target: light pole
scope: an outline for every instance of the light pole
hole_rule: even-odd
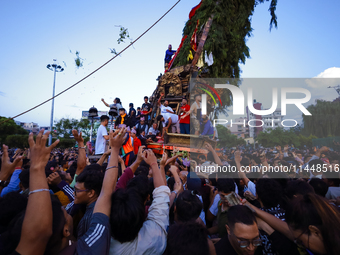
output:
[[[89,113],[88,117],[91,118],[91,124],[90,139],[91,144],[92,144],[92,140],[93,126],[93,119],[96,117],[98,117],[98,112],[97,108],[95,108],[94,106],[89,109]]]
[[[50,132],[51,132],[49,136],[49,146],[51,145],[52,141],[52,132],[53,122],[54,104],[55,88],[56,72],[60,72],[64,71],[64,68],[63,68],[59,65],[56,64],[56,59],[52,60],[54,61],[53,64],[48,64],[47,67],[49,70],[54,71],[53,91],[52,98],[53,96],[52,103],[51,113],[50,128]]]

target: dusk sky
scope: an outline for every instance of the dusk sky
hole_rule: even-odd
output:
[[[115,48],[117,52],[123,49],[129,42],[117,44],[120,25],[128,29],[131,38],[135,39],[167,11],[177,1],[158,1],[154,0],[144,1],[47,1],[1,0],[0,8],[0,116],[12,117],[44,101],[52,96],[53,72],[46,68],[46,64],[52,64],[55,58],[65,71],[57,74],[56,85],[56,94],[73,84],[111,58],[110,48]],[[252,21],[253,32],[247,43],[251,56],[242,67],[241,78],[306,78],[318,77],[323,78],[340,77],[339,51],[340,1],[334,0],[319,1],[313,0],[279,0],[277,6],[278,28],[269,31],[270,15],[268,11],[269,2],[256,6]],[[130,102],[134,103],[136,107],[142,105],[144,95],[150,96],[157,85],[156,77],[164,71],[164,57],[168,44],[172,44],[176,50],[182,38],[182,31],[191,8],[198,4],[200,0],[182,0],[168,15],[132,47],[95,74],[69,91],[55,99],[55,120],[65,117],[80,119],[82,110],[87,110],[94,105],[100,111],[109,110],[101,101],[102,97],[110,104],[116,96],[122,99],[123,106],[127,109]],[[305,82],[306,86],[312,92],[312,104],[316,98],[333,100],[338,96],[334,89],[326,89],[330,85],[337,85],[337,79],[326,83]],[[23,122],[35,122],[42,126],[48,126],[50,121],[51,103],[50,102],[16,119]],[[83,60],[83,67],[77,69],[74,63],[75,51],[80,51],[80,56]],[[259,91],[265,88],[253,88]]]

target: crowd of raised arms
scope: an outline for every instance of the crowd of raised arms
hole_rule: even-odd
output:
[[[128,166],[122,159],[121,149],[127,135],[127,128],[123,127],[109,133],[109,148],[96,163],[89,162],[85,150],[82,134],[75,130],[71,131],[79,147],[64,150],[56,148],[58,140],[46,148],[49,133],[40,132],[34,140],[33,134],[29,134],[29,149],[24,150],[2,147],[0,201],[0,254],[97,254],[166,254],[170,255],[189,254],[340,254],[340,220],[339,153],[330,150],[326,147],[298,150],[287,146],[263,149],[228,149],[219,154],[208,144],[204,145],[210,153],[195,160],[177,155],[171,157],[164,153],[162,158],[158,160],[152,151],[141,145]],[[216,165],[237,169],[237,171],[215,172],[203,177],[196,170],[208,165]],[[264,172],[265,168],[275,167],[283,171]]]

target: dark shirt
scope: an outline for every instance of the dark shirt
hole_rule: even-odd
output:
[[[126,126],[131,128],[132,127],[134,123],[133,124],[129,116],[126,113],[126,116],[124,118],[123,124],[127,125]],[[116,129],[117,128],[118,128],[121,123],[122,117],[120,116],[118,116],[115,122]]]
[[[210,120],[208,120],[205,124],[203,123],[204,126],[202,127],[204,128],[202,134],[200,135],[213,135],[214,131],[213,125],[212,124]]]
[[[238,255],[232,246],[228,238],[228,235],[226,235],[219,241],[215,244],[216,255]],[[257,255],[262,254],[262,250],[261,247],[258,247],[255,251],[255,253],[253,254]]]
[[[77,231],[78,239],[80,238],[87,232],[90,227],[91,220],[93,213],[94,207],[96,203],[96,201],[86,207],[86,210],[84,215],[80,221],[78,225]]]
[[[236,251],[235,251],[230,242],[228,238],[228,235],[226,235],[219,241],[215,244],[216,255],[221,255],[225,254],[230,255],[237,255]]]
[[[173,54],[177,52],[173,50],[168,50],[170,49],[166,50],[165,61],[167,63],[169,63]]]
[[[142,107],[141,108],[142,111],[146,110],[144,111],[150,111],[150,110],[152,107],[153,106],[149,103],[143,103]],[[149,115],[152,113],[147,114]]]

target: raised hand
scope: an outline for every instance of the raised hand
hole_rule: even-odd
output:
[[[50,185],[54,185],[57,186],[62,180],[59,174],[55,172],[53,173],[51,173],[47,178],[47,180]]]
[[[1,180],[5,181],[14,171],[16,167],[20,165],[20,160],[22,163],[22,157],[16,157],[12,164],[12,162],[10,162],[10,159],[8,155],[8,146],[4,145],[3,144],[2,151],[3,149],[2,159],[2,163],[1,167],[0,176],[2,176],[0,179]]]
[[[151,149],[149,149],[144,151],[142,157],[143,159],[147,164],[151,166],[151,165],[155,163],[157,164],[157,159],[155,155]]]
[[[33,137],[33,133],[31,133],[30,132],[28,141],[29,143],[31,154],[31,165],[37,167],[42,167],[44,168],[48,161],[51,153],[52,149],[56,147],[59,142],[59,139],[54,142],[51,146],[47,147],[45,146],[50,132],[49,131],[44,134],[44,130],[41,130],[36,137],[36,141],[34,141]]]
[[[121,128],[123,129],[119,129],[114,132],[112,131],[110,131],[109,136],[110,137],[109,141],[111,148],[115,148],[117,149],[121,148],[123,143],[125,139],[124,137],[126,133],[126,128]]]
[[[80,131],[78,135],[78,131],[74,129],[73,128],[72,133],[75,139],[78,143],[78,144],[80,143],[84,143],[84,139],[82,137],[82,131],[81,133]]]
[[[241,156],[241,152],[238,150],[236,150],[234,154],[235,162],[241,162],[242,158]]]
[[[160,162],[160,164],[161,166],[165,166],[168,158],[168,156],[166,152],[164,152],[162,156],[162,158]]]

